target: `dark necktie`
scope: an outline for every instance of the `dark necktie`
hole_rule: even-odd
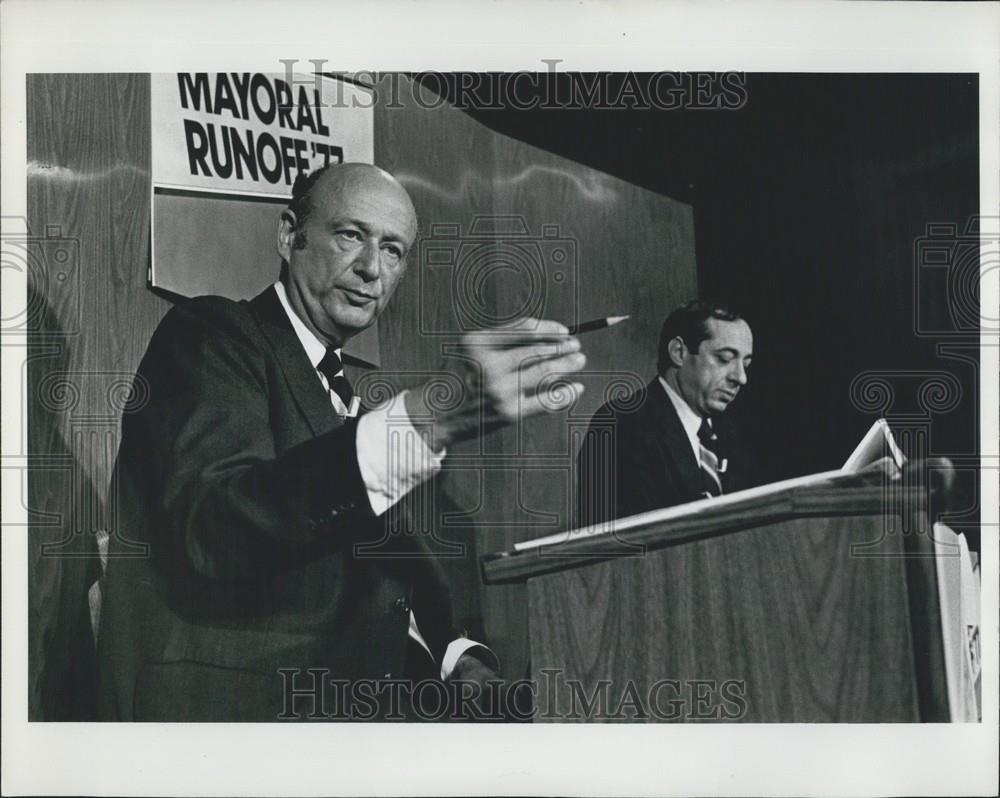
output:
[[[703,473],[706,490],[711,496],[718,496],[722,494],[721,474],[726,470],[726,461],[721,455],[718,436],[707,419],[703,419],[698,432],[700,455],[700,465]]]
[[[329,348],[317,368],[326,378],[330,389],[335,392],[349,412],[354,394],[350,384],[343,372],[343,366],[340,358],[334,348]]]

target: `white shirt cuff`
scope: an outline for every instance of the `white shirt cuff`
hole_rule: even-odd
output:
[[[441,665],[440,674],[442,681],[447,680],[453,671],[458,661],[465,652],[472,648],[479,647],[488,655],[494,671],[499,671],[499,661],[489,648],[473,640],[463,637],[453,640],[447,647]],[[414,640],[425,650],[433,662],[434,657],[428,645],[419,631],[414,613],[410,612],[408,635]]]
[[[488,654],[492,662],[493,671],[499,671],[499,662],[491,650],[482,644],[468,638],[458,638],[450,643],[447,647],[442,661],[440,674],[442,680],[448,680],[461,656],[471,648],[479,647]]]
[[[439,471],[446,451],[434,452],[413,426],[405,408],[405,391],[398,394],[386,403],[361,417],[358,423],[356,440],[359,466],[372,508],[376,515],[380,515],[415,487]]]

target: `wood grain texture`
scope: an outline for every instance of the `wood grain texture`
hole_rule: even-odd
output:
[[[95,530],[113,528],[114,508],[106,499],[117,446],[121,412],[132,376],[155,326],[170,305],[145,290],[149,243],[149,78],[129,75],[30,75],[27,80],[28,224],[38,256],[29,274],[29,304],[36,303],[30,323],[27,381],[28,447],[33,459],[29,475],[29,717],[37,720],[88,719],[93,707],[93,651],[86,593],[97,572]]]
[[[454,270],[448,266],[428,267],[428,249],[457,251],[462,230],[468,229],[477,213],[489,213],[490,134],[487,130],[446,104],[432,111],[418,107],[409,90],[399,91],[402,107],[375,106],[375,162],[395,175],[408,190],[417,209],[419,233],[409,258],[407,271],[391,303],[379,320],[382,370],[361,380],[355,388],[371,401],[430,380],[440,389],[433,394],[447,405],[447,396],[458,390],[447,354],[462,329],[451,294]],[[428,532],[456,545],[452,555],[441,559],[452,585],[456,623],[481,640],[485,634],[482,622],[481,593],[476,565],[477,551],[474,542],[476,511],[480,501],[479,447],[472,443],[453,448],[437,483]]]
[[[895,722],[920,720],[904,558],[853,556],[851,545],[879,537],[883,520],[875,515],[837,518],[788,520],[630,558],[539,577],[529,582],[533,672],[541,687],[538,704],[542,720],[635,720],[638,713],[629,705],[615,716],[631,681],[647,720],[735,720],[747,722]],[[581,698],[591,697],[602,679],[608,681],[605,711],[583,712]],[[545,668],[561,669],[561,681],[543,673]],[[570,681],[579,681],[575,705]]]
[[[948,722],[952,716],[949,706],[946,682],[940,675],[945,673],[945,655],[941,616],[941,603],[935,559],[936,554],[932,532],[924,517],[922,525],[904,527],[900,536],[907,558],[905,562],[913,650],[916,664],[915,677],[921,719],[926,722]]]
[[[451,453],[442,482],[443,533],[464,544],[463,554],[448,564],[461,617],[476,625],[475,616],[481,612],[485,635],[500,656],[506,676],[523,676],[528,663],[526,593],[523,585],[498,585],[482,590],[477,562],[480,555],[506,550],[516,542],[569,528],[575,441],[608,393],[639,388],[654,374],[658,330],[668,310],[697,293],[692,208],[555,155],[498,134],[446,104],[433,110],[418,107],[404,84],[398,108],[375,108],[375,161],[395,174],[411,193],[420,218],[420,234],[403,284],[380,322],[383,363],[397,388],[448,372],[447,352],[461,331],[523,315],[560,320],[568,324],[609,315],[632,314],[628,323],[582,338],[589,363],[581,380],[587,389],[572,408],[455,448]],[[447,252],[452,254],[450,265],[440,265]]]
[[[644,521],[642,515],[618,520],[612,530],[605,534],[576,537],[549,546],[514,550],[486,556],[483,560],[484,581],[489,585],[523,581],[542,574],[569,569],[584,564],[667,548],[698,540],[720,536],[767,522],[810,517],[818,518],[841,515],[877,515],[890,520],[894,515],[886,510],[886,491],[880,486],[836,490],[823,483],[818,485],[796,488],[775,496],[754,497],[721,507],[705,506],[670,520]],[[926,514],[928,503],[926,493],[918,488],[893,491],[892,496],[906,508],[907,515]],[[894,556],[894,544],[884,536],[858,548],[858,554],[872,553],[883,557],[883,546],[890,545],[890,556]]]

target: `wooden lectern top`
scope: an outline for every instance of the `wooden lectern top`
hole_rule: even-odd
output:
[[[727,534],[781,520],[852,515],[878,515],[887,512],[927,517],[929,507],[928,490],[921,485],[904,479],[889,480],[881,474],[825,472],[812,478],[794,480],[745,491],[716,499],[708,499],[626,518],[544,539],[537,545],[527,541],[508,551],[482,557],[482,573],[486,584],[520,582],[539,575],[622,556],[638,556],[651,551]]]

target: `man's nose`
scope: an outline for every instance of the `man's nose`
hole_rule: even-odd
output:
[[[369,282],[378,279],[380,272],[380,251],[376,242],[366,242],[359,253],[354,264],[354,268],[356,272]]]
[[[742,386],[746,384],[748,380],[748,375],[743,363],[736,359],[734,368],[730,374],[730,378],[739,385]]]

